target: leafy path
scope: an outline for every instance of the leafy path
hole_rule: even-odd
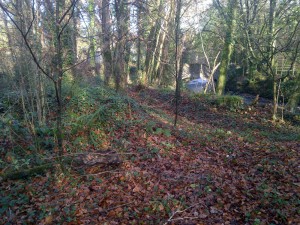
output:
[[[59,177],[49,174],[45,177],[37,177],[27,181],[9,181],[1,184],[1,197],[7,198],[5,205],[1,210],[5,212],[0,222],[43,224],[210,224],[300,224],[299,174],[299,128],[286,125],[273,125],[268,119],[270,115],[267,108],[258,108],[246,109],[235,112],[214,107],[205,102],[205,99],[184,96],[182,100],[178,128],[172,127],[173,115],[172,94],[151,89],[147,89],[139,92],[131,91],[127,94],[143,106],[141,110],[127,110],[127,120],[114,130],[108,141],[119,153],[123,161],[122,165],[103,168],[97,166],[87,169],[82,173],[72,173]],[[93,151],[93,146],[88,146],[87,151]]]

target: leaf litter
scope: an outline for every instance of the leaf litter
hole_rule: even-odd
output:
[[[267,120],[270,114],[267,107],[258,107],[251,110],[244,109],[234,112],[223,108],[215,109],[202,99],[195,100],[187,95],[183,95],[180,106],[179,123],[175,129],[172,125],[174,108],[171,94],[162,93],[154,89],[144,89],[142,93],[132,90],[127,94],[140,104],[144,111],[142,115],[137,112],[131,112],[127,119],[133,122],[115,129],[106,141],[120,154],[122,164],[100,166],[96,164],[81,171],[71,171],[66,175],[48,174],[26,180],[1,182],[2,216],[0,223],[27,224],[296,224],[300,224],[299,173],[299,156],[300,144],[299,140],[287,141],[277,141],[271,134],[289,134],[300,130],[288,125],[277,126]],[[86,151],[94,151],[92,146],[88,146]]]

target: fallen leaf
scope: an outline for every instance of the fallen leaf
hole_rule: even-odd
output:
[[[53,216],[51,215],[50,215],[46,217],[45,220],[45,224],[52,224],[53,220]]]
[[[159,206],[159,210],[162,211],[164,210],[164,207],[161,203]]]
[[[211,208],[210,206],[210,213],[215,214],[219,213],[218,212],[218,209],[212,206]]]
[[[139,192],[141,191],[141,189],[138,185],[134,187],[136,188],[133,189],[133,192],[136,192],[134,193]]]

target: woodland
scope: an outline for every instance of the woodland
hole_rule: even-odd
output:
[[[182,224],[197,225],[206,224],[251,225],[300,224],[300,4],[298,0],[0,0],[0,224]],[[189,89],[189,81],[202,79],[206,82],[198,93]]]

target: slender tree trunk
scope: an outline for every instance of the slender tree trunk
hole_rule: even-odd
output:
[[[273,81],[273,114],[272,116],[273,120],[277,120],[278,103],[277,99],[278,88],[276,72],[274,69],[274,50],[275,46],[274,31],[274,20],[276,4],[276,0],[270,0],[269,16],[268,31],[268,46],[267,50],[268,64],[267,62],[268,69],[268,73],[269,77],[271,74]]]
[[[158,76],[160,80],[159,83],[161,86],[164,77],[164,73],[169,70],[167,69],[170,67],[171,61],[173,61],[172,57],[170,56],[170,52],[169,50],[172,45],[172,44],[169,38],[165,38],[165,42],[163,45],[163,50],[161,59],[162,63],[161,62],[160,67],[158,72]],[[172,19],[170,19],[169,24],[167,31],[168,34],[173,34],[174,32],[175,21]],[[171,13],[170,18],[174,18],[176,11],[175,13],[176,2],[172,1],[170,2],[171,6]]]
[[[124,81],[124,86],[128,84],[129,74],[129,65],[130,59],[131,45],[131,41],[129,36],[130,34],[129,30],[130,16],[130,9],[128,0],[126,0],[124,3],[124,43]]]
[[[9,48],[11,60],[12,63],[14,64],[16,56],[16,54],[13,46],[14,46],[11,36],[8,26],[7,20],[3,14],[2,18],[3,18],[6,35],[6,37],[8,41]]]
[[[176,8],[175,27],[175,80],[176,84],[175,95],[175,113],[174,126],[176,126],[177,125],[179,108],[179,103],[181,95],[181,90],[180,92],[181,87],[182,77],[182,71],[180,72],[181,57],[182,51],[181,52],[180,49],[180,22],[182,4],[182,0],[176,0]]]
[[[170,22],[171,21],[169,21],[173,13],[173,4],[172,2],[169,4],[172,4],[170,8],[169,12],[167,12],[165,18],[164,16],[160,34],[158,37],[158,41],[157,45],[158,45],[156,49],[155,50],[155,60],[153,60],[153,74],[152,76],[156,79],[160,79],[159,69],[161,65],[161,62],[163,58],[163,51],[165,48],[166,41],[167,31],[167,27]]]
[[[36,73],[34,78],[36,89],[35,94],[36,92],[36,104],[38,119],[39,125],[41,125],[45,124],[46,120],[45,111],[45,98],[44,83],[42,77],[41,71],[35,66]],[[36,21],[35,26],[37,42],[37,50],[39,57],[42,55],[43,49],[42,37],[43,33],[43,29],[42,24],[43,26],[42,16],[39,10],[38,11],[37,9]],[[42,5],[40,0],[38,1],[37,2],[37,8],[40,9]]]
[[[139,0],[137,3],[137,30],[138,28],[137,35],[138,35],[137,40],[137,73],[140,74],[141,66],[141,36],[142,34],[141,29],[142,31],[141,22],[142,10],[141,6],[142,4]]]
[[[78,19],[78,13],[76,9],[74,9],[74,14],[72,19],[71,28],[71,38],[70,36],[71,42],[71,51],[72,65],[75,65],[77,61],[78,55],[77,47],[78,47],[77,37],[78,33],[77,31]],[[73,66],[71,72],[72,72],[72,76],[75,78],[77,74],[77,71],[76,66]]]
[[[90,19],[89,24],[89,40],[90,44],[89,51],[89,59],[90,65],[92,69],[94,77],[96,74],[97,76],[100,75],[96,72],[100,72],[96,70],[96,48],[95,29],[95,2],[94,0],[90,0],[88,1],[88,5],[89,19]]]
[[[63,146],[62,125],[62,79],[63,73],[62,52],[62,47],[60,31],[60,11],[64,6],[64,1],[58,0],[56,0],[55,24],[55,38],[56,36],[55,45],[55,50],[56,52],[54,61],[55,75],[56,79],[55,84],[55,89],[57,105],[57,139],[59,154],[61,157],[63,154]]]
[[[145,61],[145,71],[143,75],[143,79],[142,80],[145,85],[149,82],[151,83],[153,80],[153,75],[154,63],[155,57],[159,43],[159,38],[162,31],[161,28],[162,19],[159,14],[157,17],[152,23],[151,26],[150,34],[149,32],[147,43],[147,49]],[[164,0],[157,0],[158,10],[158,14],[161,12],[163,11]]]
[[[153,53],[153,40],[155,35],[156,29],[156,27],[153,23],[153,27],[152,25],[149,35],[147,39],[146,55],[144,65],[144,71],[142,75],[142,79],[141,80],[142,84],[147,85],[150,79],[149,78],[149,72],[151,64],[151,57]]]
[[[150,77],[150,82],[153,83],[155,76],[154,69],[157,62],[156,59],[159,46],[160,42],[160,37],[162,33],[161,24],[159,24],[157,28],[158,32],[155,38],[156,39],[153,51],[150,59],[148,68],[147,72],[147,76]]]
[[[288,108],[289,108],[291,112],[295,112],[295,110],[300,101],[300,88],[299,90],[300,84],[300,74],[298,74],[296,78],[296,87],[298,87],[293,93],[290,97],[288,101]]]

